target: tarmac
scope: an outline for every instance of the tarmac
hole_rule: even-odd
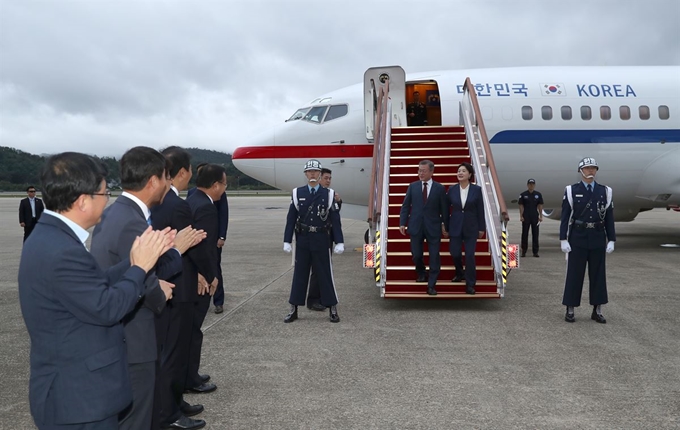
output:
[[[361,268],[361,247],[367,222],[343,219],[346,253],[332,256],[341,322],[331,325],[327,313],[300,308],[300,320],[284,325],[292,276],[291,256],[281,251],[288,197],[230,197],[231,217],[223,260],[226,294],[225,313],[217,315],[211,307],[205,322],[201,372],[210,374],[219,389],[214,393],[185,395],[189,403],[203,403],[208,429],[680,429],[680,248],[664,247],[660,244],[680,244],[680,212],[656,210],[640,214],[634,222],[617,224],[616,252],[607,256],[609,304],[602,308],[608,324],[598,324],[591,320],[586,286],[575,324],[566,323],[561,303],[566,262],[558,241],[559,222],[546,219],[541,225],[540,258],[527,257],[509,274],[506,297],[498,300],[381,300],[370,270]],[[0,429],[34,429],[29,411],[28,394],[30,340],[21,316],[16,288],[23,232],[18,223],[18,198],[1,198],[0,203],[0,365]],[[518,243],[521,230],[517,211],[512,210],[508,242]],[[40,271],[40,261],[28,262]]]

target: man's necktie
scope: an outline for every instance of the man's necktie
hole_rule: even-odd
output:
[[[428,183],[427,182],[423,182],[423,192],[422,190],[423,196],[423,203],[426,203],[428,195],[427,194],[427,187]]]
[[[311,188],[311,195],[314,196],[315,194],[316,190],[315,188]]]
[[[149,216],[146,221],[148,222],[146,223],[150,226],[152,225],[152,221],[151,216],[150,214]]]
[[[592,191],[592,184],[588,184],[587,187],[587,189],[588,193],[592,193],[593,189]]]

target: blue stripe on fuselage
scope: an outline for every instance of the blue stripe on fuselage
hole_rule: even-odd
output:
[[[545,143],[565,144],[570,143],[658,143],[662,141],[667,142],[680,142],[680,129],[654,129],[646,130],[636,129],[634,130],[507,130],[498,132],[490,139],[490,143],[522,143],[526,144]]]

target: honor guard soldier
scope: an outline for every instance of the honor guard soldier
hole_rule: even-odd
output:
[[[542,194],[535,190],[536,182],[534,179],[529,179],[527,183],[528,190],[521,193],[519,197],[520,219],[522,223],[521,246],[521,257],[525,257],[528,246],[528,238],[529,228],[531,228],[532,240],[532,252],[534,257],[539,257],[539,243],[538,239],[539,233],[539,225],[542,220],[543,201]]]
[[[606,323],[600,307],[608,302],[605,266],[605,253],[614,252],[615,231],[611,188],[594,182],[599,167],[595,159],[588,157],[579,161],[578,170],[582,176],[582,181],[566,187],[563,199],[560,230],[561,250],[567,254],[567,273],[563,299],[563,303],[567,308],[565,318],[566,322],[575,322],[574,308],[580,305],[586,266],[588,266],[590,304],[594,307],[590,318],[599,323]]]
[[[332,273],[329,244],[331,233],[335,243],[334,252],[339,255],[345,250],[338,205],[334,200],[334,190],[318,185],[322,167],[320,161],[312,159],[305,164],[304,171],[307,181],[307,185],[294,189],[285,227],[283,250],[288,253],[292,251],[291,243],[294,231],[297,243],[295,254],[295,265],[289,302],[291,306],[289,314],[285,317],[284,322],[292,322],[298,318],[297,307],[305,303],[311,267],[317,275],[320,290],[320,303],[329,309],[330,321],[336,324],[340,320],[336,309],[338,301]]]

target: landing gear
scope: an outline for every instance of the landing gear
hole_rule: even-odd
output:
[[[365,244],[368,244],[369,242],[369,235],[370,229],[367,229],[364,235],[364,240]]]

